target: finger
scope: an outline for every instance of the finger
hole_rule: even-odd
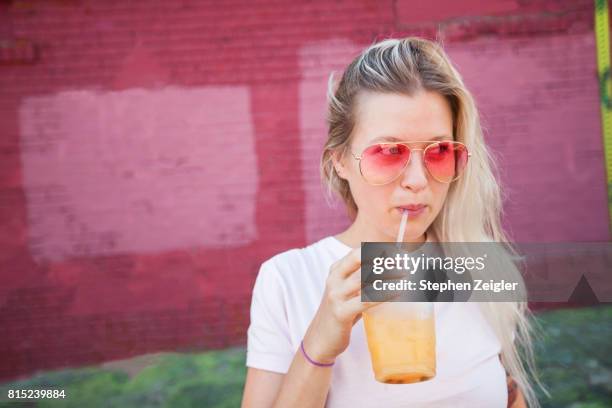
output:
[[[361,268],[359,268],[349,276],[341,283],[342,287],[340,293],[344,299],[348,299],[358,294],[362,286]]]
[[[343,299],[349,299],[355,296],[359,295],[361,290],[367,289],[371,290],[373,283],[365,280],[361,275],[362,270],[363,269],[359,268],[346,279],[342,283],[342,288],[339,293],[345,298]],[[378,280],[385,281],[396,281],[398,280],[389,277],[381,276]],[[393,293],[389,292],[390,296],[388,297],[393,298]]]
[[[373,291],[373,282],[363,282],[359,273],[355,273],[341,283],[342,287],[337,293],[345,300],[349,300],[356,296],[361,297],[362,291],[366,291],[372,295],[372,293],[376,293],[376,302],[384,302],[392,300],[401,296],[405,293],[401,291],[394,291],[390,290],[384,291]],[[386,281],[387,279],[383,279],[381,280]],[[397,281],[392,279],[388,280]]]
[[[361,301],[361,296],[355,296],[350,299],[346,302],[346,306],[350,313],[355,314],[361,313],[362,311],[366,310],[371,307],[376,306],[382,302]]]
[[[400,298],[406,294],[402,291],[378,291],[373,289],[372,285],[366,284],[360,284],[359,288],[346,297],[347,300],[352,298],[356,296],[361,299],[364,299],[364,302],[380,303],[392,301]]]
[[[330,274],[336,274],[340,279],[344,279],[357,269],[361,264],[361,246],[352,250],[345,256],[333,264],[330,270]]]
[[[384,303],[386,303],[392,301],[397,298],[401,297],[401,293],[387,293],[381,300],[373,301],[365,301],[361,302],[364,306],[365,309]],[[361,299],[361,295],[356,298]]]

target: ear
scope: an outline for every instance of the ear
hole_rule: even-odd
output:
[[[346,180],[346,175],[347,171],[343,163],[339,158],[340,156],[340,152],[336,151],[336,152],[332,153],[331,157],[334,167],[335,170],[339,177]]]

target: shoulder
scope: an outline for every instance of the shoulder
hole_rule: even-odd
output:
[[[265,260],[262,264],[258,275],[258,279],[268,280],[278,280],[282,281],[287,279],[304,278],[310,273],[331,262],[335,256],[335,248],[333,248],[333,242],[331,237],[325,237],[304,247],[292,248],[276,254]]]

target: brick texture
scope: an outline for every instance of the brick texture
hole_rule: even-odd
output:
[[[253,282],[262,261],[285,249],[303,246],[346,227],[349,221],[339,204],[332,208],[325,202],[318,178],[318,160],[325,137],[325,85],[330,71],[338,71],[363,47],[387,36],[421,35],[442,40],[478,100],[490,145],[499,156],[508,193],[504,223],[518,240],[609,240],[591,1],[539,1],[446,2],[412,7],[409,1],[175,1],[10,1],[0,3],[0,229],[0,379],[19,378],[39,370],[82,365],[162,350],[202,350],[244,344]],[[551,153],[544,158],[536,145]]]

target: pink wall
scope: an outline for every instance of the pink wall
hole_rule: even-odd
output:
[[[325,137],[325,89],[328,73],[340,70],[362,47],[387,36],[418,34],[433,37],[439,27],[447,49],[474,93],[481,110],[487,139],[499,158],[508,195],[505,224],[518,241],[608,240],[607,200],[600,127],[591,1],[490,1],[484,6],[475,1],[414,7],[409,1],[311,2],[283,7],[267,2],[233,2],[225,8],[198,2],[75,2],[3,2],[0,11],[0,40],[28,39],[40,53],[35,63],[15,63],[4,56],[0,68],[0,325],[0,378],[12,378],[41,369],[79,365],[161,350],[209,349],[244,344],[252,284],[261,262],[278,252],[310,243],[349,225],[341,206],[328,207],[318,180],[318,160]]]

